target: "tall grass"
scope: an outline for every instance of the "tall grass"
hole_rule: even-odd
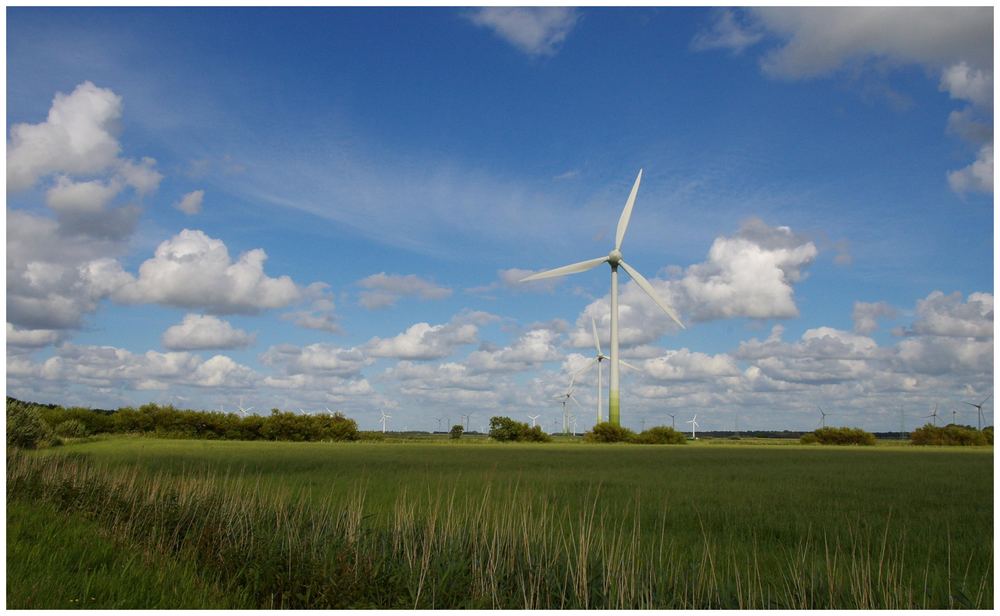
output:
[[[731,547],[702,528],[697,546],[675,544],[665,511],[653,529],[643,529],[639,493],[629,502],[608,503],[596,487],[587,494],[585,508],[556,504],[543,494],[521,489],[517,482],[485,482],[477,494],[440,487],[416,491],[401,488],[391,507],[369,507],[365,482],[359,482],[348,494],[319,500],[260,476],[229,477],[206,470],[181,476],[142,472],[136,467],[98,465],[81,456],[41,456],[10,452],[7,461],[7,498],[49,502],[61,510],[85,513],[110,533],[161,553],[192,561],[210,581],[235,590],[261,608],[491,608],[524,609],[583,608],[640,609],[665,608],[835,608],[990,607],[992,603],[992,568],[974,573],[958,564],[972,561],[974,554],[951,554],[945,580],[931,564],[939,555],[914,553],[890,517],[878,526],[847,520],[849,534],[831,537],[818,529],[779,552]]]

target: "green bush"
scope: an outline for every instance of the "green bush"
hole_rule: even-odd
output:
[[[52,441],[53,436],[51,428],[45,423],[42,417],[40,408],[36,405],[8,399],[6,413],[6,434],[8,446],[32,449]]]
[[[85,425],[80,421],[76,419],[69,419],[60,423],[55,427],[54,432],[61,437],[76,438],[87,436],[88,433]]]
[[[452,439],[460,439],[464,432],[464,427],[459,424],[455,424],[451,429],[448,436]]]
[[[516,421],[508,417],[502,416],[491,417],[490,424],[489,436],[495,440],[502,442],[548,442],[552,440],[539,426],[531,427],[525,423]]]
[[[670,427],[662,426],[657,426],[645,430],[635,437],[634,442],[641,444],[686,444],[687,438],[684,434]]]
[[[816,444],[820,441],[817,436],[814,432],[810,432],[805,434],[800,437],[800,442],[803,444]]]
[[[632,431],[621,426],[614,425],[609,422],[603,422],[595,425],[592,430],[584,435],[584,440],[591,442],[602,443],[631,442],[636,438],[636,434]]]
[[[993,434],[992,430],[979,431],[971,427],[952,424],[940,427],[927,424],[911,433],[911,441],[914,445],[937,446],[962,446],[993,445]]]
[[[855,428],[841,427],[837,428],[831,427],[824,427],[816,430],[800,438],[800,442],[805,443],[817,443],[825,445],[858,445],[871,446],[875,445],[875,439],[874,435],[859,428]],[[811,434],[813,438],[807,438]]]

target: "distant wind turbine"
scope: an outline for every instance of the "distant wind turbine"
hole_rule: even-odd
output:
[[[982,430],[982,424],[983,416],[982,409],[983,405],[987,402],[992,395],[992,392],[981,402],[978,404],[973,403],[965,402],[964,403],[977,408],[977,424],[980,431]]]
[[[572,383],[565,393],[555,396],[554,398],[560,401],[562,405],[563,417],[563,433],[566,434],[569,430],[569,419],[570,415],[567,406],[568,402],[571,400],[579,406],[580,404],[573,394],[574,387]]]
[[[386,431],[387,421],[393,416],[386,414],[384,410],[380,410],[381,414],[380,421],[382,425],[382,432],[385,433]]]
[[[434,417],[437,423],[438,429],[439,432],[441,430],[441,426],[442,418],[440,417]]]
[[[955,425],[957,425],[957,411],[953,409],[952,414],[953,412],[953,420],[952,424]]]
[[[541,415],[537,415],[531,416],[533,415],[528,415],[528,418],[531,419],[533,428],[536,427],[536,421],[540,416]]]
[[[825,423],[825,419],[828,414],[821,407],[817,406],[817,408],[821,414],[821,425],[824,429],[826,427]]]
[[[700,426],[699,425],[696,421],[697,415],[694,415],[693,419],[686,422],[692,424],[692,439],[696,439],[696,428]]]
[[[621,246],[627,229],[642,176],[642,170],[640,169],[618,223],[614,248],[608,255],[537,273],[524,278],[519,282],[524,282],[584,272],[599,266],[604,263],[608,263],[611,269],[610,317],[611,321],[611,342],[609,400],[609,420],[613,425],[620,426],[620,402],[618,296],[618,268],[621,267],[652,300],[680,327],[685,327],[675,312],[666,302],[659,298],[653,287],[646,278],[622,259]]]
[[[240,402],[238,408],[238,412],[242,415],[240,416],[246,417],[249,412],[254,409],[253,407],[243,408],[243,396],[240,397]]]
[[[927,416],[924,416],[924,418],[933,418],[933,425],[936,426],[936,423],[938,415],[938,404],[935,404],[935,407],[933,413]]]

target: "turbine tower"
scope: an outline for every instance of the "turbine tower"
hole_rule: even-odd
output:
[[[531,419],[532,423],[532,427],[533,429],[536,425],[536,421],[540,416],[541,415],[537,415],[531,416],[533,415],[528,415],[528,418]]]
[[[579,406],[581,405],[573,395],[573,383],[571,382],[569,389],[563,394],[555,396],[554,398],[561,401],[563,413],[563,433],[567,435],[569,431],[570,415],[567,406],[568,402],[571,400]]]
[[[938,415],[938,404],[936,404],[933,413],[927,416],[924,416],[924,418],[933,418],[933,424],[936,428],[936,423]]]
[[[983,405],[987,402],[992,395],[992,393],[983,400],[983,401],[978,404],[973,403],[965,402],[964,403],[977,408],[977,424],[980,431],[982,430],[982,422],[983,418],[982,409]]]
[[[673,414],[669,414],[672,420],[672,429],[675,429],[675,415]]]
[[[609,420],[613,425],[620,426],[620,395],[618,317],[618,268],[621,267],[652,300],[675,322],[683,329],[683,324],[672,308],[664,301],[658,297],[653,287],[645,277],[625,262],[622,258],[621,246],[627,229],[642,176],[642,170],[640,169],[618,223],[614,248],[608,255],[537,273],[522,279],[520,283],[587,271],[607,262],[611,269],[610,317],[611,323],[611,342],[609,400]]]
[[[696,428],[700,426],[699,425],[696,421],[697,415],[694,415],[693,419],[686,422],[692,424],[692,439],[696,441]]]
[[[382,432],[384,433],[386,432],[387,420],[391,418],[391,415],[385,413],[384,409],[380,411],[381,413],[380,421],[382,425]]]

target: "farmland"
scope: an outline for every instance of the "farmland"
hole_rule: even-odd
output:
[[[437,442],[327,443],[235,442],[114,437],[16,455],[8,460],[8,499],[22,514],[8,514],[9,558],[30,548],[25,508],[87,524],[96,545],[110,542],[154,562],[167,556],[200,585],[197,594],[155,597],[160,607],[522,607],[745,608],[992,607],[992,448],[949,450],[894,446],[847,448],[701,443],[678,446],[589,445],[564,441],[543,445]],[[8,607],[74,607],[58,597],[47,603],[27,583],[8,586]],[[78,574],[54,558],[50,570],[36,572],[53,580]],[[124,605],[122,596],[91,594],[93,607]]]

